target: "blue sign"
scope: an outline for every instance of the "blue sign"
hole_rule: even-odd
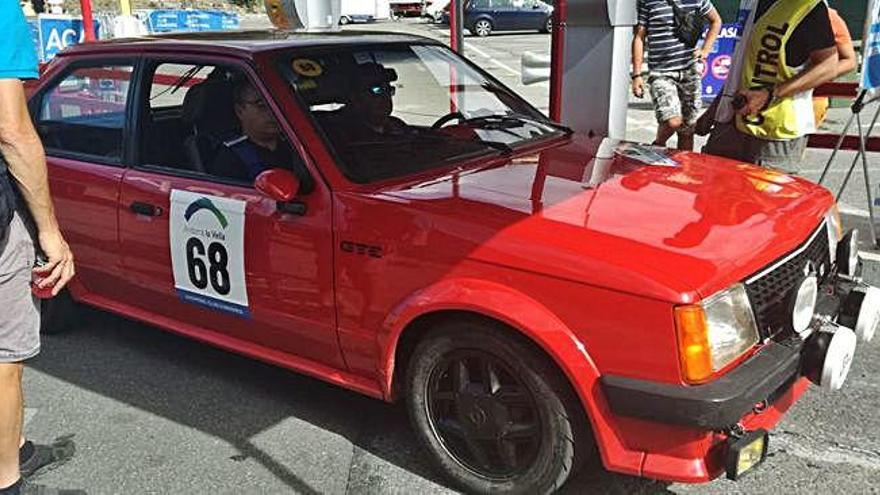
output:
[[[703,67],[702,84],[702,95],[704,100],[713,100],[721,92],[730,72],[740,24],[733,23],[723,25],[716,41]]]
[[[37,48],[38,56],[41,62],[49,62],[58,52],[71,45],[83,42],[85,35],[81,18],[63,15],[40,14],[37,19],[29,21],[34,42]],[[94,24],[96,37],[100,38],[100,23],[95,19]]]
[[[861,84],[861,88],[867,90],[875,90],[880,89],[880,3],[875,0],[868,7],[865,30],[863,38],[863,62]]]
[[[213,31],[229,29],[236,29],[240,27],[240,21],[236,13],[216,10],[192,10],[170,9],[145,10],[141,15],[151,33],[158,33],[176,31]]]

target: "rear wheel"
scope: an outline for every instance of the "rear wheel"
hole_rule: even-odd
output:
[[[546,19],[546,20],[543,27],[539,31],[543,33],[548,33],[552,32],[552,28],[553,24],[552,17],[550,17]]]
[[[527,343],[506,334],[506,329],[478,320],[465,321],[441,324],[417,345],[410,361],[407,377],[409,414],[420,439],[442,470],[465,491],[485,493],[549,493],[559,488],[592,450],[589,446],[589,435],[586,419],[570,388],[554,365]]]
[[[347,16],[341,16],[339,20],[339,24],[342,25],[348,25],[350,22],[351,24],[351,18],[350,18]]]
[[[492,23],[487,19],[480,19],[475,22],[473,27],[471,30],[472,34],[481,37],[485,37],[491,34],[493,27]]]
[[[52,298],[44,299],[40,300],[41,318],[41,326],[40,331],[44,334],[58,334],[67,331],[76,319],[78,308],[67,290],[62,290],[58,295]]]

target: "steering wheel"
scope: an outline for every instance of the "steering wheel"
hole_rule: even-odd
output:
[[[454,111],[447,114],[439,118],[431,127],[432,130],[437,130],[441,128],[446,124],[454,120],[464,121],[467,119],[462,113],[458,111]]]

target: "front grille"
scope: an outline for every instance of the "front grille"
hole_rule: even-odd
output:
[[[797,285],[804,275],[806,265],[809,261],[819,277],[820,286],[831,271],[831,262],[829,254],[829,241],[825,222],[823,222],[806,243],[806,248],[802,245],[792,253],[773,263],[770,270],[765,269],[749,278],[746,284],[746,291],[752,305],[759,330],[764,338],[773,337],[788,326],[790,315],[788,304]]]

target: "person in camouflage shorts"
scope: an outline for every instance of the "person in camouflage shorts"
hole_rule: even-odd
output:
[[[701,103],[701,88],[702,67],[712,49],[722,24],[722,20],[710,0],[637,0],[638,20],[632,46],[632,92],[638,98],[643,98],[645,86],[645,74],[642,70],[646,49],[649,69],[647,83],[653,101],[656,117],[659,125],[654,145],[664,146],[672,135],[678,134],[678,149],[693,150],[694,126]],[[708,20],[710,25],[702,47],[689,46],[677,36],[675,31],[676,21],[674,17],[672,4],[676,4],[677,8]]]
[[[685,129],[692,129],[698,117],[702,105],[701,98],[702,89],[701,70],[696,62],[691,67],[678,71],[649,71],[648,84],[651,97],[653,101],[655,116],[659,124],[678,118],[681,118],[681,127]]]

